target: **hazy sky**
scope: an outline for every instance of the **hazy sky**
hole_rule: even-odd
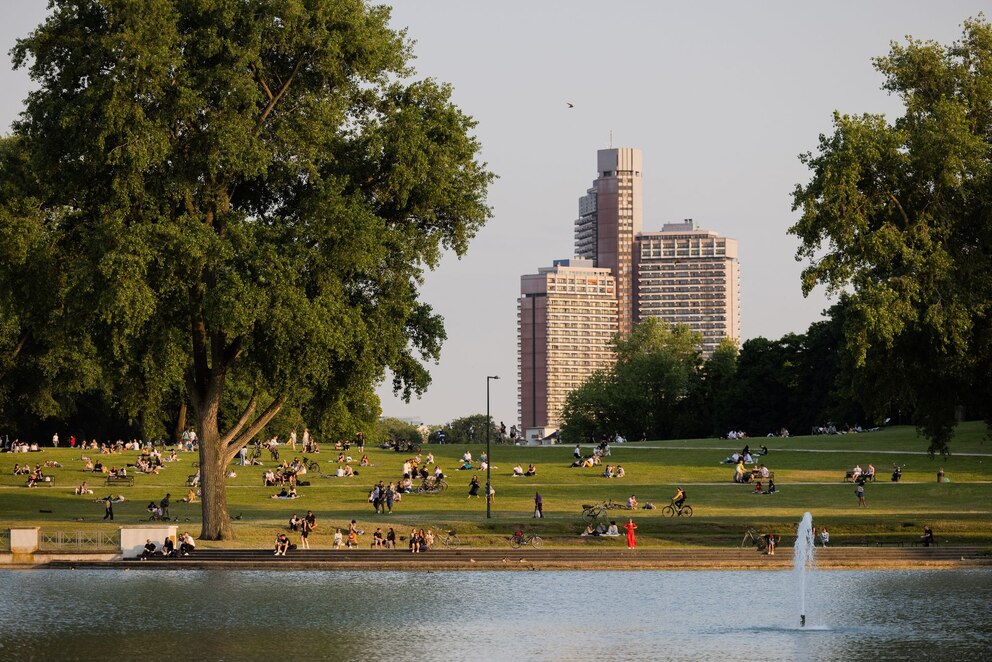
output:
[[[791,211],[791,190],[809,177],[796,156],[815,147],[819,133],[829,131],[831,112],[898,114],[899,101],[880,90],[882,80],[872,67],[870,58],[887,53],[889,42],[910,36],[950,43],[961,35],[960,23],[988,5],[976,0],[918,0],[803,2],[536,1],[398,0],[393,3],[393,26],[406,28],[414,40],[418,75],[452,83],[456,103],[476,120],[484,158],[500,177],[489,193],[494,215],[461,261],[449,257],[427,280],[423,297],[445,316],[448,338],[429,393],[407,406],[382,387],[383,413],[438,423],[486,410],[486,375],[500,375],[491,388],[493,416],[509,425],[516,420],[516,306],[520,276],[572,255],[572,223],[577,214],[577,200],[596,176],[596,150],[613,145],[643,149],[645,231],[686,218],[739,241],[742,282],[742,335],[773,338],[805,330],[828,304],[821,292],[802,298],[795,239],[785,233],[797,215]],[[43,18],[46,3],[41,0],[1,0],[0,44],[5,52]],[[7,130],[31,84],[23,72],[12,72],[9,61],[0,67],[0,127]]]

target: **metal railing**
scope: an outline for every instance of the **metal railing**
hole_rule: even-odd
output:
[[[0,551],[10,551],[10,533],[9,529],[0,529]]]
[[[40,551],[64,551],[68,550],[83,551],[93,551],[116,550],[120,548],[120,531],[84,530],[71,531],[55,530],[43,530],[40,532],[39,545]]]

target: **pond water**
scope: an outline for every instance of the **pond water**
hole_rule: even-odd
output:
[[[295,572],[41,570],[0,572],[0,660],[136,659],[259,660],[312,659],[349,660],[766,660],[987,659],[992,649],[992,572],[979,570],[943,571],[820,571],[812,573],[807,594],[807,627],[799,629],[794,575],[786,572]]]

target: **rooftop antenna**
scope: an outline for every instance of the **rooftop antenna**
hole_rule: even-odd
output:
[[[613,134],[612,129],[610,129],[609,134],[609,148],[611,148],[612,150],[613,144]]]

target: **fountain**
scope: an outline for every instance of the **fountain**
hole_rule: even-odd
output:
[[[806,627],[806,591],[809,572],[813,569],[814,555],[814,542],[812,528],[812,513],[806,512],[803,516],[798,528],[794,549],[794,572],[799,593],[800,627]]]

